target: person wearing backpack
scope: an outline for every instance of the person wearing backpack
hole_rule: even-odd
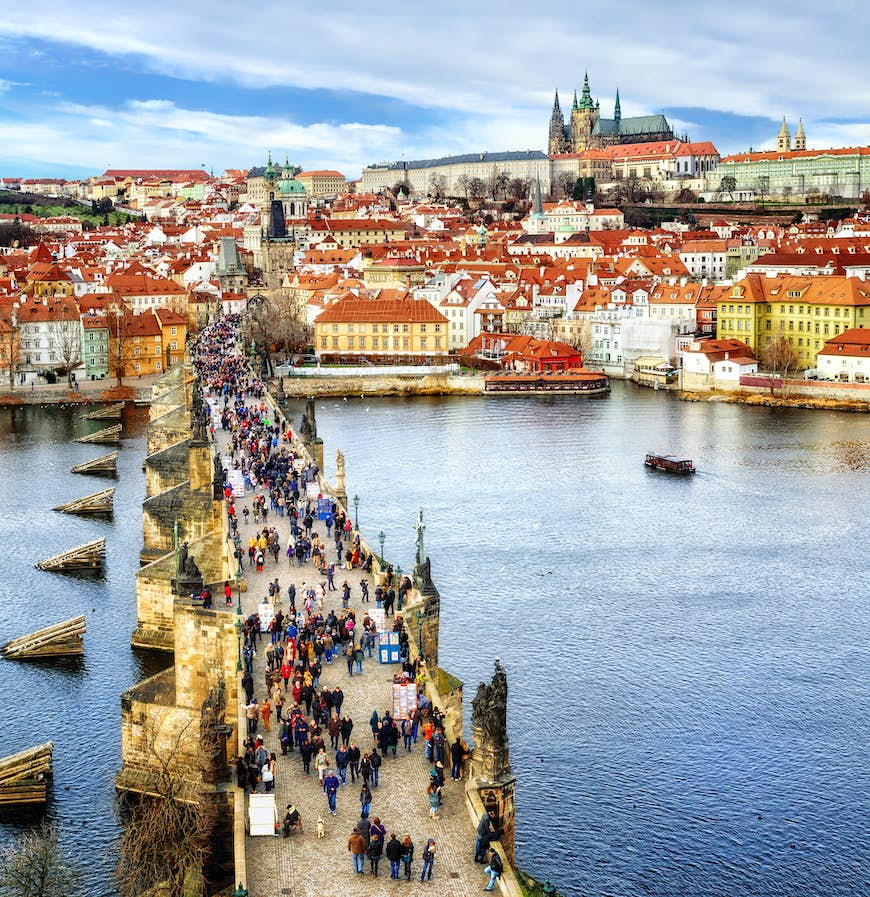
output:
[[[504,870],[502,861],[497,851],[493,848],[491,851],[489,864],[484,871],[489,874],[490,878],[489,884],[483,889],[487,891],[492,891],[498,878],[500,877]]]

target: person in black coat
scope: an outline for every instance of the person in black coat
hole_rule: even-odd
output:
[[[390,879],[399,879],[399,867],[404,851],[403,845],[393,833],[386,845],[385,850],[386,856],[390,864]]]

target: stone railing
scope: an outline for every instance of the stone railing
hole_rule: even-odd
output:
[[[293,378],[342,377],[410,376],[421,377],[436,375],[455,374],[459,373],[460,365],[453,363],[448,364],[424,366],[406,365],[318,367],[292,367],[282,366],[275,370],[276,376],[284,376]]]

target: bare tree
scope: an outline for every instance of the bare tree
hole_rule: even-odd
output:
[[[472,180],[466,173],[457,178],[456,183],[456,187],[463,192],[464,198],[468,198]]]
[[[431,195],[437,200],[442,199],[446,193],[446,179],[443,175],[433,172],[429,180],[429,190]]]
[[[773,337],[769,343],[764,346],[761,355],[761,361],[763,366],[767,371],[779,374],[785,379],[800,367],[800,359],[792,343],[783,335],[778,335]]]
[[[134,356],[134,348],[132,339],[124,334],[124,317],[122,313],[116,312],[110,320],[109,353],[109,373],[114,370],[117,386],[122,386],[127,366]]]
[[[49,344],[60,362],[61,369],[66,375],[68,383],[71,387],[73,370],[81,361],[81,328],[79,319],[71,317],[57,317],[49,323]]]
[[[471,178],[469,185],[469,190],[471,197],[479,199],[484,197],[487,189],[484,181],[478,177]]]
[[[573,196],[576,179],[571,173],[563,172],[556,177],[556,186],[557,192],[563,196],[569,198]]]
[[[81,872],[66,860],[59,847],[57,831],[51,826],[44,824],[33,832],[25,832],[0,851],[0,892],[6,897],[75,897],[81,893]]]
[[[20,329],[15,308],[7,310],[0,308],[0,368],[7,366],[8,381],[10,390],[14,388],[14,377],[15,369],[20,360]]]
[[[146,723],[145,748],[152,777],[150,795],[128,802],[128,821],[120,840],[115,878],[121,897],[135,897],[161,889],[172,897],[199,897],[204,894],[203,871],[210,854],[210,844],[218,819],[216,804],[203,793],[202,782],[210,749],[200,736],[200,751],[191,759],[190,743],[196,739],[189,722],[172,731],[175,720],[168,715],[161,723]]]
[[[531,188],[531,180],[528,178],[515,178],[511,180],[508,188],[510,195],[516,199],[528,199]]]
[[[267,369],[265,373],[270,374],[272,369],[272,353],[279,351],[289,354],[302,348],[310,339],[310,331],[302,310],[295,301],[280,292],[272,292],[265,295],[250,308],[248,330],[250,338],[256,343],[256,348],[263,358]]]
[[[728,194],[728,200],[733,202],[733,193],[736,189],[736,178],[731,175],[725,175],[721,179],[717,196],[717,200],[723,200],[726,193]]]
[[[508,172],[503,170],[494,176],[494,182],[497,192],[506,197],[511,182],[511,178]]]

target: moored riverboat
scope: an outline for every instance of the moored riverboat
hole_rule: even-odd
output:
[[[524,393],[536,394],[551,393],[566,393],[588,395],[603,395],[610,391],[610,385],[607,377],[602,371],[592,371],[578,368],[565,371],[549,372],[501,372],[490,374],[485,377],[485,392],[489,394],[507,393],[511,394]]]
[[[644,462],[645,466],[670,473],[683,475],[696,473],[693,461],[689,459],[680,459],[670,455],[661,455],[653,453],[647,453]]]

